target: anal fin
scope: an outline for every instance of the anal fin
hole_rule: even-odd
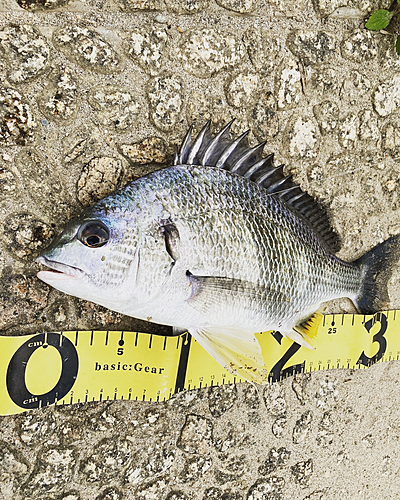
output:
[[[308,318],[294,327],[292,331],[287,334],[287,337],[291,338],[295,342],[309,349],[315,349],[306,341],[309,339],[315,338],[317,334],[319,326],[324,315],[317,311]]]
[[[250,382],[261,384],[268,382],[268,372],[262,354],[261,348],[253,332],[233,329],[209,328],[201,328],[197,329],[189,329],[190,333],[209,354],[228,371],[233,374],[241,377]]]

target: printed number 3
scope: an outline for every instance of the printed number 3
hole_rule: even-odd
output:
[[[364,326],[369,333],[376,322],[379,322],[381,326],[379,331],[372,338],[373,343],[377,342],[379,345],[379,350],[374,356],[368,357],[363,350],[356,364],[361,364],[365,366],[370,366],[381,359],[386,351],[387,347],[387,341],[384,336],[387,330],[387,316],[382,313],[377,313],[374,317],[365,323]],[[305,361],[285,368],[284,367],[289,360],[293,357],[300,348],[299,344],[293,343],[290,347],[271,369],[268,378],[269,382],[274,382],[295,374],[304,372],[305,366]],[[273,332],[273,336],[278,343],[281,344],[282,336],[279,332]],[[332,334],[337,332],[328,332]]]
[[[365,366],[370,366],[375,363],[379,361],[383,356],[386,350],[387,346],[387,341],[384,335],[386,332],[388,324],[386,315],[382,313],[377,313],[374,317],[365,323],[364,326],[369,333],[372,328],[376,322],[380,322],[380,330],[374,335],[372,339],[373,343],[378,342],[379,346],[379,350],[374,356],[370,357],[367,356],[363,350],[356,364],[361,364]]]

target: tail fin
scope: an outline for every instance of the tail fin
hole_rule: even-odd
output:
[[[372,249],[356,261],[354,262],[366,271],[363,285],[360,296],[357,301],[357,306],[361,313],[365,314],[388,309],[390,300],[387,286],[397,262],[400,260],[400,234],[389,239]]]

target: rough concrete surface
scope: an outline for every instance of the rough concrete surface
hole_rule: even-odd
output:
[[[364,18],[375,9],[390,6],[387,0],[323,0],[288,2],[278,0],[105,0],[0,0],[0,330],[6,335],[75,329],[104,328],[165,333],[163,328],[117,314],[51,289],[37,279],[34,258],[71,216],[122,184],[167,164],[191,122],[197,130],[211,117],[214,131],[235,116],[234,133],[251,128],[251,141],[269,140],[265,151],[274,152],[303,188],[327,205],[334,225],[344,244],[339,256],[352,260],[400,230],[400,58],[395,55],[393,36],[364,30]],[[400,497],[399,460],[400,419],[399,362],[388,362],[363,371],[342,370],[301,375],[257,390],[249,384],[214,388],[179,394],[167,403],[105,402],[44,409],[0,419],[0,499],[99,500],[139,499],[148,500],[271,500],[394,499]],[[400,308],[400,290],[396,271],[390,283],[391,307]],[[345,299],[328,305],[332,312],[354,311]]]

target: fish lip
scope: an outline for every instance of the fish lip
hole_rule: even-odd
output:
[[[76,278],[81,278],[86,274],[82,270],[76,267],[65,264],[59,262],[53,261],[43,256],[39,256],[36,260],[39,264],[42,264],[57,272],[56,274],[60,273],[66,276],[70,276]],[[46,272],[52,272],[47,270],[46,270]]]

